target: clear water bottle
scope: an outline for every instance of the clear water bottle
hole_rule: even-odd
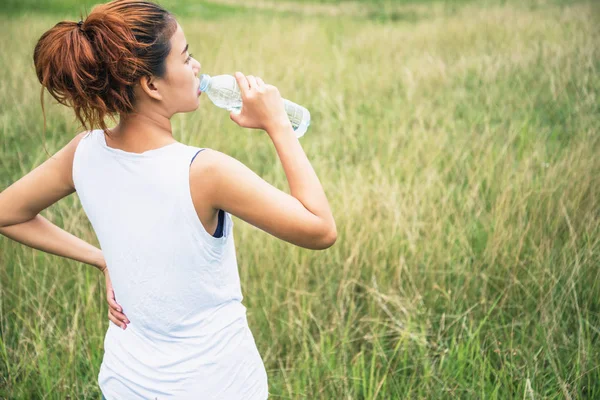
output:
[[[203,73],[200,77],[200,84],[199,91],[207,94],[210,100],[217,106],[239,114],[241,112],[242,104],[241,93],[235,77],[231,75],[220,75],[212,77]],[[284,107],[297,138],[299,138],[305,134],[310,124],[310,114],[307,109],[286,99],[283,99]]]

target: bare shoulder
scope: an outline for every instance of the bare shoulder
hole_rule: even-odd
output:
[[[78,145],[85,135],[89,133],[88,131],[84,131],[79,133],[64,146],[62,150],[63,154],[73,156]]]
[[[219,151],[207,148],[195,157],[190,167],[190,184],[192,195],[196,204],[208,204],[215,209],[225,209],[227,205],[223,203],[223,199],[230,199],[234,197],[234,193],[243,188],[250,190],[265,190],[264,185],[268,185],[256,173],[240,161],[233,157]]]
[[[74,155],[78,145],[85,135],[89,133],[89,131],[85,131],[79,133],[72,139],[61,149],[51,158],[57,159],[59,163],[63,170],[63,175],[68,181],[70,186],[74,188],[72,177],[72,170]]]
[[[76,148],[85,135],[89,132],[85,131],[78,134],[72,139],[61,149],[56,153],[56,156],[61,158],[72,162]]]
[[[88,134],[89,134],[89,131],[83,131],[76,135],[65,147],[69,148],[69,152],[74,153],[80,141]]]
[[[208,172],[211,167],[221,161],[225,154],[213,149],[207,148],[200,152],[194,159],[190,167],[190,175],[196,177],[204,173]]]
[[[210,216],[216,213],[215,196],[215,191],[218,190],[218,181],[223,178],[220,175],[233,158],[217,150],[207,148],[198,154],[193,160],[190,166],[190,191],[192,196],[193,202],[201,220],[210,220]]]
[[[200,180],[207,183],[213,178],[219,178],[228,173],[229,172],[235,172],[236,169],[245,168],[245,165],[236,159],[226,154],[216,150],[207,148],[195,157],[190,168],[190,180]]]

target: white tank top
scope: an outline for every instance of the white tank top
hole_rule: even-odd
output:
[[[222,237],[215,237],[205,230],[195,210],[189,188],[189,170],[192,159],[202,149],[177,142],[139,154],[108,147],[102,129],[96,129],[85,134],[76,148],[73,164],[73,181],[82,206],[96,234],[106,260],[117,302],[121,305],[130,322],[124,330],[110,321],[104,342],[104,355],[97,381],[106,400],[137,399],[212,399],[263,400],[268,397],[267,374],[247,322],[237,265],[231,216],[226,212]]]

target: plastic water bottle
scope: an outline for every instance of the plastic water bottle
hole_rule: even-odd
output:
[[[211,101],[218,107],[233,111],[238,114],[241,112],[242,104],[241,93],[235,77],[231,75],[220,75],[212,77],[206,74],[202,74],[199,79],[200,83],[199,91],[206,93]],[[310,124],[310,114],[307,109],[297,104],[283,98],[284,107],[293,128],[296,137],[299,138],[305,134]]]

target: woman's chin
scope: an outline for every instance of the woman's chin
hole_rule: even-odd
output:
[[[190,107],[190,108],[184,111],[179,111],[182,112],[186,113],[189,112],[193,112],[197,110],[198,110],[200,103],[199,101],[196,101],[195,105],[191,106]]]

